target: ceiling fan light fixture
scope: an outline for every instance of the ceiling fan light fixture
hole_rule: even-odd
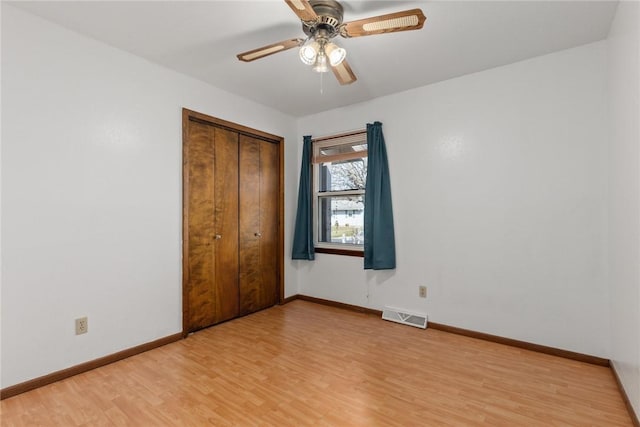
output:
[[[317,56],[320,49],[319,43],[315,41],[311,42],[307,42],[300,48],[299,53],[300,58],[303,63],[307,65],[313,65],[316,61]]]
[[[340,64],[345,59],[346,55],[346,50],[338,46],[333,42],[329,42],[325,47],[326,55],[328,56],[331,66],[336,66]]]

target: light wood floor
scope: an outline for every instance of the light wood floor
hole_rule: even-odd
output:
[[[100,426],[117,425],[150,426],[258,425],[296,426],[309,425],[332,426],[462,426],[470,425],[511,426],[631,426],[631,422],[610,369],[429,329],[423,330],[383,321],[377,317],[301,301],[296,301],[198,332],[186,339],[0,402],[2,426]]]

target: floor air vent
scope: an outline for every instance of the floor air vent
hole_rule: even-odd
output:
[[[399,323],[424,329],[427,327],[427,315],[425,314],[416,313],[390,307],[385,307],[382,315],[382,319]]]

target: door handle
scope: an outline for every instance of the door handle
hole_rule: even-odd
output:
[[[217,234],[216,234],[214,238],[217,240],[221,239],[222,237],[221,235]]]
[[[254,234],[255,237],[260,237],[262,236],[261,233],[257,232],[255,233]]]

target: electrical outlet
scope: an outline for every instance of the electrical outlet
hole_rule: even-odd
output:
[[[425,286],[419,286],[419,297],[422,298],[426,298],[427,296],[427,287]]]
[[[84,334],[88,332],[88,318],[86,317],[83,317],[75,319],[75,323],[76,335]]]

